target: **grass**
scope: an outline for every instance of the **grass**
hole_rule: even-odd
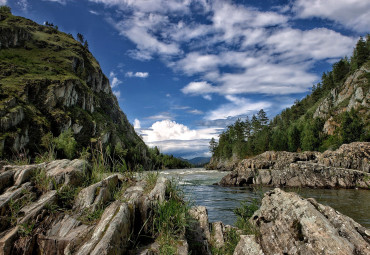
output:
[[[20,198],[16,200],[11,200],[8,205],[9,207],[9,216],[10,224],[14,227],[17,223],[18,214],[23,207],[29,204],[33,201],[33,196],[31,192],[27,190],[24,190],[21,198]]]
[[[249,220],[252,216],[259,208],[261,204],[261,200],[256,198],[249,202],[242,202],[240,206],[234,210],[234,212],[237,216],[237,220],[235,224],[237,228],[238,228],[243,231],[243,234],[252,235],[258,235],[258,231],[257,229]]]
[[[105,206],[101,205],[97,207],[98,208],[94,210],[86,209],[83,213],[79,218],[79,220],[83,222],[85,224],[92,224],[97,222],[101,217],[105,209]]]
[[[158,203],[154,210],[153,217],[153,221],[152,232],[154,236],[157,240],[160,246],[160,254],[176,254],[179,241],[180,237],[184,236],[185,233],[185,229],[188,225],[189,215],[188,217],[189,203],[184,201],[183,193],[175,182],[171,181],[167,184],[166,191],[166,195],[168,199],[163,201],[162,203]]]
[[[149,193],[155,186],[157,182],[159,175],[159,173],[157,172],[148,172],[147,174],[146,172],[145,178],[146,184],[144,189],[144,193]]]
[[[35,226],[35,223],[26,222],[26,223],[21,224],[19,229],[18,232],[21,236],[25,237],[26,236],[30,236]]]
[[[56,184],[54,178],[48,176],[46,170],[42,168],[38,168],[34,173],[32,180],[35,184],[35,186],[40,192],[44,193],[50,190],[51,188],[52,187],[56,188]]]
[[[217,248],[213,246],[211,246],[211,253],[214,255],[233,255],[235,249],[240,240],[240,236],[237,232],[237,229],[231,228],[226,231],[225,234],[224,239],[225,237],[225,244],[223,247],[219,248]]]

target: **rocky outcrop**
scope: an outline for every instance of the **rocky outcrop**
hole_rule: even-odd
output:
[[[250,159],[246,159],[241,161],[233,172],[227,175],[220,181],[220,185],[225,186],[240,186],[252,184],[261,185],[296,187],[333,188],[357,188],[370,189],[369,161],[370,157],[370,143],[360,142],[342,145],[337,151],[327,151],[323,153],[313,152],[296,153],[286,152],[273,152],[269,151]]]
[[[348,217],[330,207],[317,203],[313,198],[305,199],[294,193],[289,193],[276,188],[276,189],[266,192],[262,200],[261,206],[252,216],[249,221],[254,230],[255,234],[244,235],[244,230],[234,229],[240,238],[233,252],[234,255],[305,254],[359,254],[364,255],[370,253],[370,231],[365,228]],[[191,210],[191,214],[196,221],[190,227],[196,235],[200,236],[201,243],[196,244],[199,249],[194,254],[211,254],[210,250],[215,251],[219,254],[223,254],[227,238],[228,233],[233,227],[229,226],[225,226],[220,222],[208,223],[208,217],[206,208],[202,207],[196,207]]]
[[[349,112],[352,109],[363,111],[359,108],[365,109],[364,115],[369,108],[370,96],[367,76],[370,71],[366,64],[359,69],[352,74],[347,77],[342,86],[331,90],[329,96],[323,99],[317,107],[313,115],[314,118],[320,118],[325,120],[324,129],[325,133],[329,135],[333,135],[335,130],[339,125],[334,117],[345,111]]]
[[[240,160],[240,159],[235,156],[234,155],[231,159],[227,159],[219,158],[212,157],[210,161],[205,167],[208,170],[230,171],[232,171],[236,167]]]
[[[258,235],[255,240],[245,240],[246,238],[242,238],[237,248],[238,252],[243,249],[251,251],[252,247],[255,251],[243,254],[262,254],[261,251],[265,254],[365,254],[369,254],[370,250],[370,233],[363,227],[348,217],[329,207],[318,203],[313,199],[304,199],[294,193],[288,193],[279,189],[275,189],[267,192],[262,200],[262,204],[259,210],[254,213],[250,220],[257,227]],[[258,246],[250,245],[257,240]]]
[[[150,237],[155,235],[152,230],[153,212],[158,204],[166,200],[168,180],[164,178],[158,178],[152,190],[146,189],[146,180],[136,181],[119,174],[108,174],[105,179],[81,189],[92,170],[84,160],[57,160],[52,162],[33,165],[19,166],[1,165],[0,178],[0,188],[2,193],[0,197],[0,254],[128,254],[133,250],[137,251],[136,246],[142,236],[146,237],[145,242],[150,241]],[[188,254],[188,246],[185,237],[179,241],[178,250],[180,254]],[[152,239],[151,247],[159,247],[159,243]],[[155,250],[148,250],[149,254]],[[73,194],[77,194],[74,198]]]

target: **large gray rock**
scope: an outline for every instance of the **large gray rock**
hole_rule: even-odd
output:
[[[299,187],[332,188],[357,188],[370,189],[370,183],[369,165],[370,153],[370,143],[362,142],[343,145],[336,151],[326,151],[325,153],[311,152],[298,153],[284,152],[265,152],[253,158],[241,161],[236,169],[227,175],[220,181],[220,185],[225,186],[241,186],[250,184],[276,186]]]
[[[266,193],[264,197],[260,208],[251,218],[252,223],[256,226],[259,233],[258,242],[265,254],[365,254],[370,254],[370,237],[366,229],[348,217],[327,206],[322,205],[318,203],[313,199],[304,199],[294,193],[288,193],[279,189],[275,189]]]

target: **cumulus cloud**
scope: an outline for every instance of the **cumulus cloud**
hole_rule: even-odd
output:
[[[212,120],[227,119],[231,117],[235,117],[243,115],[247,115],[255,112],[261,109],[268,109],[272,104],[268,102],[253,102],[247,99],[229,95],[225,97],[231,103],[223,104],[218,108],[207,113],[204,120]]]
[[[7,0],[0,0],[0,5],[6,5],[7,4]]]
[[[148,72],[134,72],[136,73],[129,71],[131,72],[127,72],[125,75],[128,77],[133,77],[142,78],[146,78],[150,75],[149,74]]]
[[[353,29],[359,32],[369,32],[370,16],[370,2],[362,0],[298,0],[293,3],[293,9],[296,13],[299,18],[306,18],[317,17],[332,20],[348,28]]]
[[[216,137],[220,129],[214,128],[192,129],[182,124],[169,120],[161,120],[163,121],[158,121],[152,124],[152,126],[148,129],[141,131],[143,135],[144,141],[150,146],[158,146],[162,152],[167,153],[175,153],[196,152],[203,153],[208,151],[208,142],[212,137]]]

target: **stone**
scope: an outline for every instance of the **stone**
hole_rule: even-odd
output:
[[[80,249],[75,253],[79,255],[89,254],[94,255],[101,254],[99,255],[118,254],[124,254],[127,250],[128,243],[131,232],[131,225],[133,221],[132,216],[133,218],[132,212],[127,204],[128,203],[123,203],[116,201],[108,207],[105,210],[89,241],[82,245]]]
[[[111,192],[118,184],[118,175],[115,174],[108,177],[101,181],[81,190],[77,196],[74,207],[74,210],[78,210],[80,211],[85,209],[94,210],[108,202],[111,198]]]
[[[84,160],[76,159],[72,160],[64,159],[62,160],[56,160],[46,164],[44,168],[45,168],[48,176],[53,178],[58,186],[59,184],[67,185],[78,186],[82,184],[85,180],[85,174],[90,168],[89,163]]]
[[[262,250],[260,246],[256,240],[256,237],[253,235],[241,235],[240,238],[240,240],[237,245],[234,251],[233,255],[263,255],[265,254]]]
[[[362,236],[366,229],[348,217],[327,206],[322,205],[318,203],[313,199],[304,199],[294,193],[287,193],[277,188],[264,195],[260,209],[256,211],[250,220],[257,228],[259,235],[258,242],[265,254],[361,254],[369,254],[370,250],[370,238]]]
[[[210,246],[209,242],[211,239],[209,227],[207,208],[203,206],[197,206],[193,207],[189,210],[189,214],[193,219],[189,224],[189,230],[187,234],[188,241],[192,250],[196,254],[211,254]]]

